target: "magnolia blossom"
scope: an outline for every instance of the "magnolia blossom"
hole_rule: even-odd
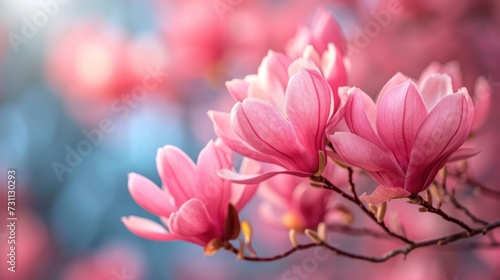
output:
[[[474,91],[471,95],[474,103],[475,110],[473,126],[473,131],[476,131],[482,127],[488,116],[490,110],[491,104],[492,87],[484,77],[480,77],[475,80]],[[418,84],[422,87],[426,80],[434,74],[438,73],[447,74],[452,78],[452,83],[454,92],[463,86],[463,81],[460,66],[457,61],[452,61],[445,64],[434,62],[423,70],[418,80]]]
[[[147,219],[133,216],[121,218],[126,227],[135,234],[144,238],[163,241],[182,240],[204,246],[215,241],[219,245],[230,239],[234,239],[234,228],[240,228],[237,222],[237,215],[232,209],[239,211],[253,195],[257,185],[241,186],[222,179],[216,174],[216,170],[233,167],[231,151],[219,141],[210,141],[201,152],[196,166],[188,156],[176,147],[169,146],[159,149],[156,161],[163,188],[158,188],[155,184],[145,177],[133,173],[129,175],[128,187],[133,199],[142,207],[157,216],[169,230],[157,223]],[[257,166],[249,166],[244,161],[243,168],[256,173]]]
[[[369,96],[357,88],[351,90],[345,109],[345,120],[351,132],[337,132],[330,137],[337,156],[340,160],[363,169],[380,184],[371,196],[362,195],[364,199],[371,203],[380,203],[395,197],[404,197],[425,190],[432,182],[438,172],[448,161],[464,158],[475,153],[469,149],[460,150],[452,156],[462,145],[470,134],[474,117],[474,106],[466,89],[462,88],[453,94],[450,76],[443,74],[436,74],[429,76],[420,88],[404,75],[397,74],[386,84],[380,93],[376,106]]]
[[[310,179],[284,174],[267,179],[259,184],[258,195],[264,199],[259,208],[262,218],[272,225],[288,229],[302,230],[309,229],[316,229],[320,222],[332,222],[338,218],[345,218],[342,220],[350,220],[350,213],[346,212],[346,209],[335,204],[333,191],[324,189],[312,187]],[[346,170],[332,164],[327,164],[323,174],[326,177],[337,186],[342,186],[346,185],[348,176]],[[281,170],[280,166],[266,164],[262,169],[271,170]]]
[[[297,31],[295,37],[291,39],[285,47],[287,54],[293,57],[300,57],[306,46],[311,45],[317,52],[321,54],[327,50],[330,43],[332,43],[340,49],[341,54],[345,54],[346,48],[346,44],[341,30],[335,19],[333,17],[328,11],[321,7],[313,16],[311,26],[309,27],[301,26]]]
[[[208,113],[214,124],[215,132],[230,148],[244,156],[260,161],[279,165],[287,169],[283,171],[273,171],[258,175],[251,175],[243,176],[224,169],[219,175],[241,183],[257,183],[279,173],[287,173],[305,177],[310,176],[321,171],[324,165],[326,130],[337,123],[342,115],[339,104],[335,103],[332,90],[327,82],[317,70],[290,64],[291,60],[286,55],[270,52],[263,62],[259,69],[258,75],[248,76],[243,80],[234,80],[228,83],[227,87],[232,95],[237,101],[230,113],[212,111]]]

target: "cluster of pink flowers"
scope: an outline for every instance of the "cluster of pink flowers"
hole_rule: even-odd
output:
[[[230,112],[208,111],[219,139],[209,142],[201,152],[196,165],[179,149],[168,146],[158,151],[157,164],[162,184],[161,189],[148,179],[136,174],[129,175],[129,190],[135,201],[146,210],[159,217],[163,225],[138,217],[123,218],[123,222],[130,231],[142,237],[155,240],[183,240],[204,246],[208,252],[225,246],[226,242],[236,238],[240,232],[238,213],[253,196],[257,189],[264,201],[260,208],[265,220],[284,228],[299,230],[316,227],[320,222],[328,222],[338,209],[334,205],[335,196],[329,191],[311,187],[311,181],[323,177],[341,187],[346,185],[347,176],[343,165],[366,171],[379,185],[371,195],[362,194],[361,199],[373,204],[382,203],[398,197],[409,197],[427,189],[441,169],[450,161],[465,159],[478,153],[475,149],[461,147],[484,119],[488,108],[490,90],[485,80],[478,80],[473,99],[466,88],[462,87],[458,69],[451,64],[446,65],[432,64],[417,81],[398,73],[386,83],[375,102],[359,88],[347,86],[349,73],[353,72],[345,55],[346,47],[341,31],[332,16],[325,10],[320,10],[313,19],[312,26],[301,28],[286,47],[287,53],[269,51],[255,74],[226,82],[227,89],[236,102]],[[234,171],[232,157],[233,151],[245,157],[239,172]]]

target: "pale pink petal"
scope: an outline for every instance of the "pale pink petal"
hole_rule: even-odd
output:
[[[242,101],[243,99],[248,97],[249,82],[244,80],[238,79],[234,79],[225,83],[226,87],[233,98],[237,101]]]
[[[292,59],[286,55],[279,52],[269,51],[262,61],[261,65],[260,65],[258,70],[259,76],[272,76],[277,79],[277,82],[282,85],[286,85],[288,81],[289,76],[288,75],[288,66],[292,63]]]
[[[121,221],[122,221],[127,228],[129,230],[133,233],[140,237],[153,240],[160,241],[167,241],[172,240],[179,239],[179,237],[175,235],[169,234],[166,228],[155,222],[148,219],[143,218],[135,216],[130,216],[128,217],[122,217]]]
[[[156,162],[159,174],[163,184],[164,189],[171,194],[177,206],[178,207],[188,199],[193,196],[190,186],[194,186],[195,178],[195,166],[192,160],[180,149],[174,146],[168,145],[159,149],[157,153]]]
[[[409,80],[409,77],[408,77],[403,74],[398,72],[387,82],[381,90],[377,98],[376,104],[377,103],[378,105],[380,101],[391,88],[399,84],[401,84]]]
[[[367,171],[389,171],[402,174],[400,167],[390,153],[384,152],[374,144],[354,134],[347,132],[337,132],[331,136],[330,139],[336,152],[343,160],[348,163],[366,170]]]
[[[270,156],[257,151],[242,140],[234,131],[231,125],[230,114],[228,113],[213,111],[209,111],[208,115],[211,119],[213,123],[215,132],[220,139],[230,148],[241,155],[261,161],[268,162],[272,161],[273,157]]]
[[[391,150],[404,172],[408,164],[415,136],[421,124],[427,115],[427,110],[416,85],[410,79],[402,84],[397,85],[388,90],[383,99],[381,99],[377,106],[377,118],[376,122],[378,135],[387,147]]]
[[[323,53],[321,65],[323,75],[328,82],[333,92],[336,93],[339,87],[346,85],[347,81],[347,75],[346,68],[344,64],[344,59],[338,47],[330,43],[327,50]],[[341,104],[338,96],[334,94],[334,104]]]
[[[461,87],[462,83],[462,77],[459,63],[455,60],[447,63],[443,65],[437,62],[433,62],[423,70],[419,78],[419,88],[421,88],[426,79],[432,75],[440,73],[442,74],[446,74],[451,77],[452,81],[453,89],[455,91]]]
[[[231,112],[231,123],[235,132],[251,146],[258,151],[275,157],[282,166],[289,168],[296,166],[300,166],[300,168],[307,168],[311,166],[311,163],[307,163],[308,158],[301,158],[303,151],[299,143],[297,143],[296,136],[292,126],[280,112],[270,104],[261,100],[248,98],[241,103],[237,103],[233,108]],[[312,164],[318,164],[317,162]]]
[[[299,27],[298,27],[297,31],[294,37],[286,44],[285,48],[286,52],[290,57],[295,58],[302,56],[303,52],[303,51],[307,45],[311,44],[311,33],[310,31],[307,27],[301,26]]]
[[[378,186],[375,190],[371,195],[366,195],[366,193],[362,194],[360,197],[360,199],[366,202],[373,204],[379,204],[395,198],[406,197],[410,196],[412,194],[406,190],[402,188],[394,187],[396,188],[390,187]]]
[[[148,179],[138,174],[130,173],[128,177],[128,188],[131,195],[135,202],[143,208],[148,211],[156,215],[161,216],[168,216],[171,212],[176,210],[174,203],[171,196],[161,189],[154,183]]]
[[[177,235],[189,237],[206,233],[211,229],[212,222],[208,214],[207,208],[201,200],[195,198],[191,198],[186,202],[182,205],[178,212],[173,212],[169,218],[169,227],[172,233]]]
[[[463,160],[470,158],[480,153],[480,150],[475,148],[460,148],[457,150],[449,157],[448,162]]]
[[[479,129],[484,123],[487,120],[492,102],[492,89],[489,83],[483,77],[479,77],[476,81],[474,94],[473,99],[475,108],[473,128],[473,131]]]
[[[411,154],[406,178],[405,189],[413,193],[419,192],[430,184],[439,170],[446,162],[450,155],[460,147],[465,141],[469,135],[472,127],[473,115],[474,108],[470,96],[465,92],[445,96],[429,114],[422,124],[416,136],[413,148]]]
[[[308,69],[321,73],[321,71],[318,65],[312,60],[304,58],[301,57],[293,61],[290,65],[288,69],[288,73],[290,77],[291,77],[297,74],[300,70],[304,68]]]
[[[221,169],[223,170],[218,171],[219,176],[225,179],[230,180],[235,183],[246,184],[257,184],[274,176],[280,174],[288,174],[301,177],[307,177],[311,176],[311,173],[307,172],[289,170],[277,171],[273,171],[267,172],[260,174],[243,174],[237,173],[231,170],[225,169]]]
[[[448,75],[444,74],[433,74],[426,79],[423,84],[421,88],[421,92],[425,103],[427,107],[428,111],[431,111],[442,98],[447,95],[453,94],[453,89],[451,79]]]
[[[233,183],[231,188],[232,192],[231,201],[237,210],[242,209],[246,204],[254,195],[257,189],[258,184],[252,184],[244,186],[239,184]],[[257,174],[262,172],[262,168],[261,163],[254,160],[248,158],[244,158],[241,165],[240,170],[240,174]]]
[[[290,78],[286,93],[286,113],[290,122],[291,123],[300,143],[305,146],[309,153],[314,153],[324,148],[325,131],[330,117],[333,112],[331,111],[332,93],[328,84],[321,76],[318,72],[306,69],[302,69],[295,75]]]

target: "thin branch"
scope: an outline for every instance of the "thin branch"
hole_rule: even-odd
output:
[[[467,225],[462,221],[450,216],[446,213],[440,209],[434,207],[426,201],[420,196],[415,196],[417,197],[410,197],[410,199],[411,203],[419,205],[423,207],[427,211],[431,213],[433,213],[440,216],[444,219],[457,225],[469,232],[470,232],[474,231]]]
[[[344,233],[351,235],[362,236],[370,236],[376,238],[383,239],[392,238],[388,235],[384,234],[371,230],[367,228],[355,228],[340,224],[331,224],[327,226],[328,230],[335,232],[339,232]]]
[[[390,230],[386,225],[384,221],[378,222],[376,217],[363,203],[358,197],[355,190],[355,186],[353,182],[352,177],[353,170],[350,168],[348,168],[349,174],[349,183],[351,191],[355,195],[351,196],[332,183],[327,179],[322,176],[316,177],[312,177],[311,179],[316,182],[322,183],[323,188],[327,189],[332,190],[340,194],[341,196],[359,206],[363,212],[382,228],[386,233],[408,244],[414,244],[414,242]]]
[[[266,262],[279,260],[288,256],[297,251],[308,249],[314,247],[323,247],[332,251],[339,255],[361,260],[377,263],[384,262],[399,255],[403,255],[405,256],[412,251],[418,248],[433,246],[442,246],[463,239],[469,238],[479,234],[484,234],[493,229],[500,227],[500,221],[491,223],[481,228],[468,231],[462,231],[458,233],[443,237],[420,242],[406,245],[406,246],[390,251],[389,251],[380,257],[367,256],[348,252],[335,247],[324,242],[318,243],[319,244],[314,243],[299,245],[288,250],[278,255],[271,257],[258,257],[240,256],[242,260],[258,262]],[[238,250],[230,244],[224,248],[234,254],[238,254]]]

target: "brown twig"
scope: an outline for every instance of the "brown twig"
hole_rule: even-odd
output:
[[[348,226],[340,224],[331,224],[327,226],[330,231],[334,231],[350,234],[348,235],[365,236],[370,236],[376,238],[382,239],[391,238],[389,235],[383,234],[367,228],[355,228]]]
[[[350,189],[354,196],[348,194],[332,183],[327,179],[322,176],[316,177],[312,177],[311,179],[316,182],[322,183],[323,188],[327,189],[332,190],[340,194],[341,196],[357,205],[365,214],[382,228],[385,232],[391,236],[400,240],[408,244],[414,244],[414,242],[401,235],[398,234],[390,230],[386,225],[384,221],[378,222],[376,217],[363,203],[358,197],[355,189],[355,185],[352,178],[353,172],[352,168],[348,167],[349,177],[349,183]]]
[[[355,259],[363,260],[376,263],[384,262],[399,255],[403,255],[405,256],[412,251],[418,248],[433,246],[442,246],[462,239],[466,239],[479,234],[484,234],[493,229],[500,227],[500,221],[492,223],[478,229],[473,229],[470,231],[465,230],[458,233],[443,237],[410,244],[400,248],[389,251],[380,257],[367,256],[348,252],[335,247],[324,242],[298,245],[278,255],[271,257],[255,257],[243,256],[240,258],[247,261],[262,262],[266,262],[279,260],[288,256],[297,251],[308,249],[314,247],[323,247],[332,251],[337,254]],[[224,248],[234,254],[238,254],[238,250],[230,244]]]

